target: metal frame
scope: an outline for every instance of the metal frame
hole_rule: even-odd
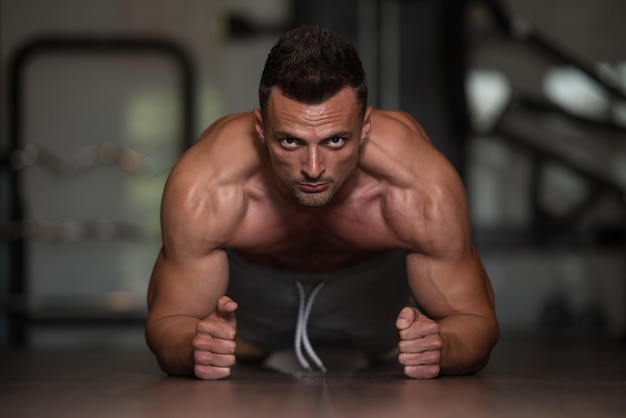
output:
[[[148,38],[129,38],[123,37],[107,38],[75,37],[48,37],[32,40],[20,48],[13,57],[9,67],[8,87],[9,95],[9,141],[10,153],[20,148],[22,139],[22,126],[25,112],[22,94],[25,82],[24,72],[31,60],[40,53],[102,54],[113,55],[121,53],[160,55],[169,59],[176,65],[180,78],[180,98],[183,116],[181,138],[181,147],[188,148],[194,141],[195,96],[194,89],[194,66],[191,58],[183,47],[169,40]],[[27,257],[24,238],[13,237],[8,246],[9,255],[7,312],[8,324],[8,342],[10,346],[23,346],[28,343],[27,326],[32,318],[23,301],[28,294],[27,273]],[[9,219],[12,224],[17,225],[24,221],[25,211],[23,199],[20,192],[21,178],[19,170],[12,170],[10,165],[11,155],[9,154],[2,161],[8,174],[10,207]],[[123,318],[116,316],[113,320],[117,322],[127,320],[136,321],[136,318]]]

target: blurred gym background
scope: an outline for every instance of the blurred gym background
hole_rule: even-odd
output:
[[[476,244],[495,288],[503,338],[623,341],[626,334],[626,55],[626,4],[621,0],[253,0],[0,0],[1,111],[0,116],[0,347],[57,347],[143,344],[146,287],[160,243],[159,208],[163,184],[173,163],[207,126],[223,114],[250,110],[257,105],[257,85],[266,55],[280,33],[298,23],[318,23],[341,31],[360,51],[370,83],[371,105],[407,110],[423,124],[436,146],[456,165],[467,187]]]

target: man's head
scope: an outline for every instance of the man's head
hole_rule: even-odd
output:
[[[358,163],[360,147],[369,132],[371,109],[367,107],[367,88],[364,74],[358,55],[354,49],[336,33],[317,27],[306,26],[295,29],[283,36],[269,54],[259,89],[261,110],[255,109],[257,131],[262,142],[266,144],[273,169],[279,181],[279,188],[287,195],[291,195],[302,205],[310,208],[323,206],[331,202],[341,190],[347,195],[351,191],[343,185],[354,175]]]
[[[368,93],[366,77],[357,51],[338,33],[316,26],[299,26],[282,35],[268,55],[261,78],[259,89],[259,103],[261,111],[265,115],[269,97],[275,87],[279,88],[285,96],[302,103],[312,105],[324,102],[345,87],[349,87],[354,90],[363,114],[366,110]]]

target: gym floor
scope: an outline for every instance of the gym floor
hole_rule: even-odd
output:
[[[626,348],[615,343],[543,342],[501,341],[494,352],[490,363],[479,375],[447,377],[424,381],[403,378],[401,367],[394,364],[359,370],[349,369],[348,364],[357,362],[345,352],[319,352],[332,371],[325,374],[287,373],[290,353],[280,354],[263,366],[237,365],[229,380],[209,381],[166,376],[160,372],[151,353],[146,348],[59,350],[25,350],[0,352],[0,415],[8,417],[183,417],[187,418],[212,416],[227,417],[436,417],[623,417],[626,410]]]

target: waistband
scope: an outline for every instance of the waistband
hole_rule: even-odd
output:
[[[287,281],[291,283],[299,281],[305,283],[317,283],[321,281],[328,281],[330,278],[334,282],[362,276],[361,275],[383,270],[390,264],[394,264],[405,257],[406,252],[402,250],[393,250],[387,251],[375,257],[344,268],[322,273],[311,273],[293,272],[286,270],[274,268],[253,263],[247,260],[236,251],[231,249],[227,249],[229,263],[241,268],[248,273],[253,273],[257,276],[264,276],[269,277],[274,280]]]

